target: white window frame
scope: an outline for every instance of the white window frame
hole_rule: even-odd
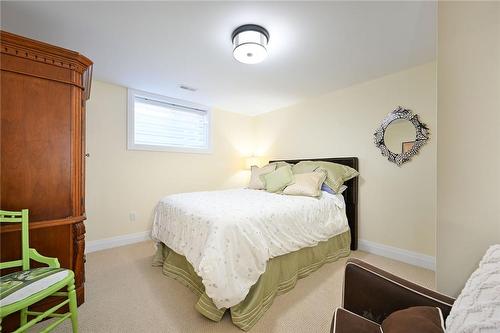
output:
[[[207,154],[212,153],[212,114],[209,107],[183,100],[168,97],[143,91],[128,88],[127,116],[127,150],[134,150],[159,151],[186,153],[196,153]],[[207,137],[208,148],[174,147],[153,145],[135,144],[135,98],[140,97],[182,108],[189,108],[203,111],[207,113],[208,126]]]

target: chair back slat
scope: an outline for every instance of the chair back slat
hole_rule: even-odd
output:
[[[10,211],[0,210],[0,222],[15,223],[21,223],[21,235],[22,257],[20,260],[16,260],[3,263],[0,263],[0,269],[15,267],[21,266],[23,270],[27,270],[30,268],[29,249],[29,223],[28,210],[24,209],[21,211]]]
[[[6,222],[10,223],[21,222],[22,224],[22,219],[21,217],[17,218],[19,217],[2,217],[1,219],[0,217],[0,222]]]
[[[0,210],[2,216],[22,217],[22,211],[14,211]]]

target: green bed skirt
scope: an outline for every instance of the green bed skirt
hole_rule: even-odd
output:
[[[256,284],[252,286],[246,298],[238,304],[230,308],[232,321],[236,326],[245,331],[250,330],[272,304],[274,297],[289,291],[293,289],[298,279],[305,277],[320,268],[324,263],[336,261],[340,258],[348,256],[350,251],[351,232],[347,231],[317,245],[313,247],[304,248],[297,251],[273,258],[268,261],[265,272],[261,275]],[[195,272],[192,266],[185,257],[176,253],[162,243],[158,248],[153,261],[153,266],[162,266],[163,274],[180,282],[200,297],[194,307],[203,315],[214,321],[220,321],[227,309],[218,309],[207,295],[201,279]]]

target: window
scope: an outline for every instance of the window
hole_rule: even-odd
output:
[[[188,102],[134,90],[129,89],[128,94],[128,149],[133,150],[171,151],[178,152],[210,153],[211,148],[210,129],[210,112],[208,108]]]

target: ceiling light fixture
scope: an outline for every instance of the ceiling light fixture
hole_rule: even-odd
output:
[[[231,37],[233,45],[233,57],[240,62],[247,64],[254,64],[262,62],[267,56],[267,46],[269,39],[269,34],[267,30],[259,25],[251,24],[247,24],[239,27],[234,30]]]

